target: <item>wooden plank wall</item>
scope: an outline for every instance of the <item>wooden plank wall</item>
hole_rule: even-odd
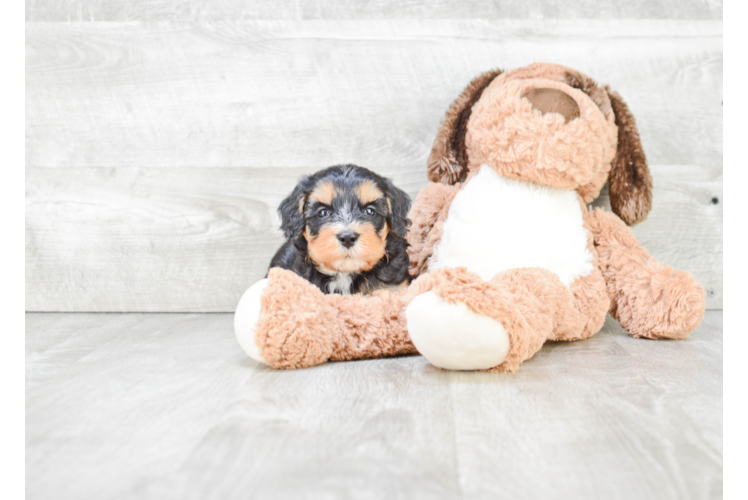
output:
[[[473,76],[492,67],[511,68],[537,61],[551,61],[574,67],[621,92],[635,114],[655,182],[654,211],[634,232],[658,259],[693,273],[706,288],[708,308],[722,308],[722,37],[721,2],[514,1],[486,4],[479,2],[315,2],[75,1],[27,0],[26,19],[26,306],[29,311],[232,311],[245,287],[263,276],[272,254],[281,241],[275,208],[301,175],[340,162],[354,162],[390,176],[413,196],[426,183],[425,164],[438,123],[450,102]]]
[[[84,0],[26,0],[26,21],[152,21],[175,20],[186,21],[269,19],[496,19],[504,18],[563,19],[722,19],[722,0],[631,0],[624,2],[609,0],[513,0],[495,1],[473,0],[295,0]]]

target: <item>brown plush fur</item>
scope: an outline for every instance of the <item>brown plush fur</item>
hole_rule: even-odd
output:
[[[610,312],[631,335],[637,337],[678,339],[684,338],[700,324],[704,314],[705,306],[703,289],[688,272],[676,270],[657,261],[639,243],[625,224],[615,215],[598,208],[589,213],[588,220],[599,256],[599,266],[605,279],[611,302]]]
[[[629,225],[634,225],[644,220],[651,208],[652,200],[652,181],[641,144],[634,117],[618,93],[612,91],[606,87],[610,97],[610,101],[616,117],[615,121],[618,128],[618,149],[612,164],[609,187],[611,210]]]
[[[562,83],[589,96],[606,120],[613,120],[616,126],[617,140],[617,149],[610,167],[605,166],[586,184],[575,188],[587,203],[596,198],[605,182],[610,178],[611,209],[628,224],[633,225],[645,219],[651,207],[651,195],[652,183],[633,115],[621,97],[607,86],[601,87],[589,76],[564,66],[544,63],[536,63],[529,66],[503,72],[496,70],[485,73],[474,79],[449,108],[438,132],[428,160],[428,177],[434,182],[453,184],[461,180],[469,164],[479,165],[484,161],[475,157],[466,142],[467,130],[491,124],[469,124],[463,128],[460,117],[466,121],[472,117],[475,105],[489,85],[498,89],[511,80],[525,80],[542,79]],[[560,185],[566,183],[549,177],[545,179]],[[522,169],[521,163],[516,168]]]
[[[411,276],[417,276],[426,270],[427,261],[431,257],[435,245],[440,241],[443,230],[443,225],[454,197],[459,191],[460,185],[448,185],[433,183],[427,185],[419,192],[409,217],[412,223],[407,239],[409,246],[407,251],[410,259],[410,265],[409,272]]]
[[[427,174],[430,181],[448,184],[459,182],[466,171],[468,161],[465,145],[465,138],[468,120],[474,104],[480,97],[486,86],[502,72],[499,70],[493,70],[484,73],[472,80],[461,94],[449,107],[438,131],[427,164]]]
[[[577,279],[570,284],[570,288],[580,309],[588,320],[581,338],[587,338],[600,330],[604,323],[606,315],[610,307],[610,300],[605,279],[600,268],[600,257],[594,238],[589,212],[580,194],[579,201],[583,214],[583,226],[587,231],[587,247],[593,257],[594,266],[590,275]]]
[[[273,368],[286,369],[312,366],[331,360],[348,360],[417,353],[407,333],[402,300],[398,294],[380,290],[369,296],[353,295],[323,294],[319,289],[291,271],[273,267],[268,273],[269,283],[262,297],[262,314],[258,323],[256,341],[263,359]]]
[[[569,85],[570,87],[578,89],[589,95],[606,118],[611,113],[612,109],[608,93],[605,88],[598,86],[596,82],[586,75],[577,71],[567,68],[559,67],[559,72],[563,74],[563,78],[559,80]],[[559,73],[553,72],[557,75]]]
[[[499,77],[486,88],[481,99],[473,106],[466,143],[469,154],[469,169],[476,172],[484,162],[503,176],[534,181],[540,184],[575,190],[582,188],[586,203],[597,197],[607,178],[615,152],[616,140],[616,129],[613,115],[605,117],[586,94],[563,83],[536,79],[519,80]],[[567,123],[562,115],[556,113],[542,114],[522,95],[536,88],[551,89],[563,92],[575,101],[579,108],[580,118]]]

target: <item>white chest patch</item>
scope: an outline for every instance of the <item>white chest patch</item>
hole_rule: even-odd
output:
[[[352,281],[351,273],[336,272],[333,279],[328,283],[328,291],[331,293],[339,293],[345,295],[350,295],[351,291]]]
[[[587,247],[587,232],[583,225],[583,216],[576,192],[503,177],[486,165],[482,165],[480,170],[454,198],[444,225],[443,235],[428,265],[429,270],[445,267],[465,267],[488,281],[499,272],[522,267],[541,267],[556,273],[563,283],[568,285],[577,278],[588,275],[593,269],[593,258]]]

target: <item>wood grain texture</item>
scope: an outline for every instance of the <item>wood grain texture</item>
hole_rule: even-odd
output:
[[[603,332],[586,341],[548,344],[515,374],[462,373],[437,370],[420,356],[329,364],[298,371],[273,371],[246,358],[233,337],[231,314],[27,314],[26,321],[26,493],[28,499],[57,498],[183,499],[200,498],[322,498],[409,499],[514,498],[709,499],[722,497],[722,312],[708,312],[700,328],[684,341],[652,341],[629,338],[610,317]]]
[[[536,61],[555,61],[581,70],[621,92],[637,118],[645,149],[652,164],[692,164],[722,167],[722,22],[635,21],[511,21],[355,21],[255,22],[184,24],[168,23],[27,24],[26,107],[26,165],[38,167],[137,166],[172,167],[320,167],[342,162],[423,168],[438,125],[448,105],[474,76],[492,67],[514,68]]]
[[[704,19],[722,19],[722,0],[637,0],[622,2],[611,0],[516,0],[487,2],[479,0],[412,0],[405,2],[398,0],[379,0],[362,2],[358,0],[292,0],[288,1],[256,0],[249,2],[241,0],[112,0],[102,1],[80,0],[26,0],[26,21],[89,21],[178,20],[183,21],[273,19],[385,19],[408,18],[423,19],[444,18],[448,19],[463,18],[559,18]]]
[[[232,311],[246,285],[263,276],[271,256],[280,242],[274,209],[300,175],[337,163],[354,162],[388,175],[414,196],[425,183],[425,163],[439,122],[450,102],[473,76],[491,67],[516,67],[537,60],[557,61],[584,71],[622,93],[636,116],[655,182],[654,209],[649,219],[634,230],[655,256],[669,264],[693,272],[709,292],[708,308],[722,308],[722,27],[719,21],[456,20],[444,21],[353,21],[343,23],[330,21],[262,21],[181,23],[27,23],[26,108],[26,192],[27,309],[59,311]]]

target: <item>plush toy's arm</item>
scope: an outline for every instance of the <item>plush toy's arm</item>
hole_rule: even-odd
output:
[[[407,239],[409,245],[408,252],[410,264],[409,269],[411,276],[417,276],[426,270],[428,261],[433,253],[434,247],[441,239],[443,222],[446,218],[450,206],[454,197],[460,189],[460,185],[449,185],[437,183],[429,183],[419,193],[411,210],[409,217],[412,223]]]
[[[405,289],[398,290],[380,290],[371,295],[343,295],[333,294],[324,296],[336,317],[330,360],[334,361],[377,358],[391,356],[418,353],[408,334],[402,295]]]
[[[699,325],[703,317],[705,307],[703,290],[690,273],[674,269],[659,262],[639,243],[625,223],[614,214],[598,208],[587,212],[586,221],[592,231],[595,245],[599,258],[599,265],[606,282],[608,294],[611,300],[610,312],[632,336],[652,338],[684,338]]]
[[[272,268],[265,279],[252,286],[240,300],[235,317],[235,331],[240,344],[251,358],[275,368],[300,368],[317,365],[330,360],[353,360],[416,353],[407,331],[403,298],[404,292],[379,291],[370,296],[325,294],[303,278],[288,270]]]

